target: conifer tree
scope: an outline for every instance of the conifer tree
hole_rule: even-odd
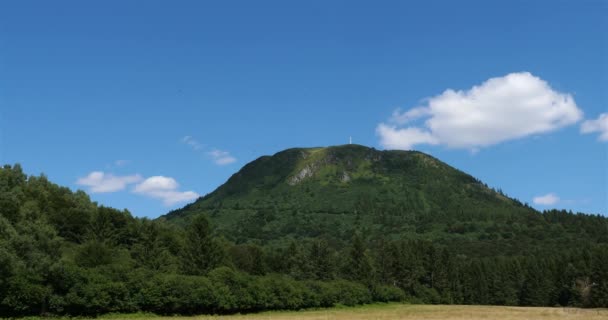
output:
[[[186,229],[184,248],[182,252],[182,269],[186,274],[197,275],[203,275],[220,265],[224,261],[225,255],[222,249],[216,241],[211,235],[210,227],[207,218],[203,215],[199,215],[193,219]]]

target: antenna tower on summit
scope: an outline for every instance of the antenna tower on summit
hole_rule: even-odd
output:
[[[350,136],[349,139],[349,144],[352,144],[352,136]]]

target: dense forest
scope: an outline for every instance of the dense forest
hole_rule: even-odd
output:
[[[482,195],[497,203],[495,216],[481,214],[464,201],[454,210],[467,219],[455,219],[453,214],[433,214],[431,219],[403,217],[412,221],[403,227],[392,220],[367,221],[400,208],[399,202],[373,199],[390,194],[371,195],[369,203],[359,202],[352,212],[371,211],[367,215],[353,214],[352,223],[339,225],[335,232],[314,231],[307,220],[287,231],[283,220],[273,225],[284,214],[296,225],[300,214],[307,218],[320,213],[319,209],[283,208],[286,204],[261,197],[257,204],[250,191],[221,189],[216,192],[242,196],[206,204],[210,197],[203,198],[184,210],[201,209],[197,214],[172,213],[180,218],[172,221],[171,215],[158,219],[134,218],[129,212],[97,205],[82,191],[75,192],[52,183],[44,176],[27,176],[19,165],[0,168],[0,317],[48,314],[92,316],[110,312],[151,312],[161,314],[190,314],[251,312],[273,309],[295,309],[387,301],[403,301],[418,303],[608,307],[608,246],[606,236],[608,221],[605,217],[553,210],[541,213],[496,193]],[[218,216],[254,209],[251,223],[235,233]],[[435,202],[426,200],[427,212],[440,212]],[[476,181],[458,173],[457,178],[479,186]],[[382,225],[388,228],[392,223],[395,231],[375,230]],[[320,193],[309,184],[297,187]],[[282,234],[270,236],[273,226]],[[487,203],[477,202],[485,212]],[[513,242],[522,240],[521,245],[513,248]],[[345,222],[352,218],[343,213]],[[260,230],[246,230],[252,226]]]
[[[286,247],[292,239],[325,239],[333,248],[342,249],[350,245],[356,233],[369,244],[403,240],[429,241],[440,247],[447,247],[452,254],[481,258],[498,256],[534,255],[538,252],[554,251],[558,254],[586,246],[590,243],[608,243],[608,219],[598,215],[594,216],[561,211],[549,211],[543,214],[516,199],[508,197],[502,190],[491,188],[472,176],[454,168],[429,155],[414,151],[381,151],[359,145],[344,145],[324,148],[295,148],[282,151],[272,156],[264,156],[246,165],[215,191],[184,207],[169,213],[162,219],[184,226],[196,215],[207,215],[216,233],[235,243],[253,243],[265,246]]]

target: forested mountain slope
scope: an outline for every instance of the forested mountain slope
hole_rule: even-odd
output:
[[[512,255],[544,250],[575,248],[589,242],[608,242],[608,226],[605,218],[554,211],[541,214],[534,209],[491,188],[475,178],[423,153],[414,151],[381,151],[358,145],[345,145],[325,148],[296,148],[283,151],[271,156],[264,156],[246,165],[218,189],[186,207],[169,213],[164,219],[179,224],[186,224],[189,218],[202,213],[209,216],[218,233],[237,243],[252,242],[267,245],[280,245],[288,240],[323,237],[338,247],[346,246],[356,231],[367,240],[425,239],[449,246],[454,252],[474,256]]]

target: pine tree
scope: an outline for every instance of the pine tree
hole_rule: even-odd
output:
[[[212,238],[208,220],[205,215],[199,215],[193,219],[191,223],[187,228],[184,248],[182,252],[182,268],[184,273],[192,275],[203,275],[217,267],[223,262],[225,255],[222,249],[216,241]]]
[[[372,284],[374,277],[374,272],[371,259],[367,253],[365,245],[360,235],[357,233],[353,238],[351,247],[348,251],[348,258],[347,262],[343,267],[344,273],[348,279],[358,281],[370,285]]]
[[[327,280],[335,278],[335,269],[334,254],[330,247],[325,239],[320,239],[318,240],[314,240],[311,244],[308,257],[309,257],[310,265],[312,267],[311,272],[315,279],[323,280]]]
[[[593,253],[591,272],[591,280],[590,301],[592,306],[597,307],[604,307],[608,306],[608,246],[603,246],[595,249]]]

